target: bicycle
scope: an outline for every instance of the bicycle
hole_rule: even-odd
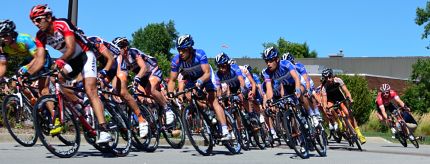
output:
[[[152,96],[147,96],[144,92],[137,88],[137,85],[134,85],[132,93],[134,94],[135,98],[140,97],[146,98],[149,103],[144,105],[140,100],[138,104],[146,107],[152,115],[154,119],[155,126],[157,130],[157,134],[162,134],[170,146],[175,149],[181,149],[185,143],[185,133],[182,121],[179,113],[180,109],[180,105],[172,100],[170,103],[172,110],[174,114],[174,121],[170,124],[166,124],[166,119],[165,112],[161,112],[163,111],[162,107],[157,104]],[[156,135],[154,139],[158,141],[160,139],[160,135]],[[154,145],[154,149],[150,149],[145,151],[155,151],[156,147]]]
[[[96,118],[89,122],[88,115],[94,112],[85,112],[81,109],[75,109],[64,94],[62,88],[66,88],[71,89],[76,92],[83,92],[83,90],[79,88],[64,85],[59,83],[58,74],[60,70],[57,69],[49,72],[55,79],[52,85],[50,86],[51,92],[56,94],[42,96],[38,101],[34,107],[34,111],[33,115],[34,119],[34,125],[40,140],[45,147],[53,154],[61,158],[69,158],[73,156],[77,153],[80,146],[80,130],[79,126],[82,125],[83,133],[87,141],[97,149],[104,153],[109,152],[117,156],[126,156],[129,151],[129,147],[121,148],[117,148],[118,139],[119,139],[118,135],[122,133],[127,135],[130,134],[127,122],[122,119],[121,115],[112,108],[107,105],[105,107],[106,122],[109,133],[113,134],[114,140],[110,145],[106,143],[102,144],[96,144],[95,141],[98,134],[98,124]],[[50,130],[54,128],[54,121],[57,117],[60,121],[63,129],[59,134],[51,135]],[[48,109],[51,107],[55,111],[53,116]]]
[[[280,109],[278,112],[280,115],[278,116],[281,122],[282,122],[281,126],[284,131],[282,136],[290,148],[291,148],[295,151],[297,155],[303,159],[309,158],[309,147],[307,139],[308,137],[306,131],[306,126],[307,124],[301,113],[301,108],[297,99],[294,94],[292,95],[288,95],[281,98],[272,102],[270,101],[268,102],[269,106],[275,106]]]
[[[253,138],[256,146],[260,149],[265,149],[266,143],[265,144],[266,136],[265,132],[261,125],[260,120],[256,118],[257,116],[251,113],[245,112],[240,99],[239,96],[240,93],[233,94],[228,95],[230,96],[225,96],[220,98],[220,102],[225,104],[225,111],[228,111],[236,121],[236,126],[241,128],[238,128],[242,136],[242,140],[241,145],[244,150],[249,150]]]
[[[213,147],[217,144],[221,143],[233,154],[239,154],[241,150],[241,135],[236,126],[236,123],[230,113],[225,111],[226,121],[229,130],[232,135],[232,139],[227,141],[221,141],[222,136],[221,131],[221,127],[217,125],[217,121],[212,121],[215,117],[211,110],[207,106],[203,108],[199,106],[197,101],[206,99],[206,93],[194,86],[183,91],[170,96],[172,98],[176,98],[181,95],[190,92],[191,94],[191,102],[186,106],[182,112],[182,121],[187,135],[189,140],[195,149],[203,156],[207,156],[212,154]],[[197,143],[198,140],[202,140],[204,143]]]
[[[22,76],[17,77],[15,76],[11,79],[15,84],[15,88],[13,92],[5,96],[3,100],[2,107],[2,113],[4,125],[5,125],[13,139],[21,145],[26,147],[30,147],[34,145],[37,141],[37,136],[36,131],[33,125],[33,120],[32,113],[33,109],[32,105],[38,96],[38,88],[31,86],[31,82],[38,80],[38,78],[43,76],[37,76],[30,79],[26,79],[24,80]],[[27,94],[23,93],[27,91]]]
[[[408,140],[417,148],[419,148],[419,144],[415,136],[412,131],[408,126],[403,117],[401,111],[405,112],[406,108],[404,107],[399,107],[393,111],[388,113],[388,116],[392,127],[396,128],[397,133],[395,135],[396,137],[399,141],[404,147],[407,147],[407,140]]]
[[[351,107],[349,106],[351,106],[349,98],[343,99],[345,100],[334,102],[336,103],[332,106],[327,108],[327,110],[334,109],[334,111],[338,113],[338,117],[341,118],[341,122],[346,129],[347,130],[341,131],[340,128],[338,133],[339,133],[346,139],[351,147],[354,147],[354,143],[357,146],[358,150],[363,151],[359,140],[357,134],[354,129],[349,120],[349,116],[344,113],[340,106],[341,106],[342,103],[345,103],[345,105],[348,111],[349,115],[352,115]]]

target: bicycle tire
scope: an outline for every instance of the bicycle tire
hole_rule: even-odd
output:
[[[121,116],[122,110],[115,109],[112,107],[116,107],[115,103],[111,101],[108,102],[112,103],[114,104],[104,104],[107,105],[114,105],[112,106],[105,106],[105,110],[106,110],[113,116],[108,124],[109,125],[110,124],[109,128],[108,128],[110,132],[112,132],[115,134],[114,143],[110,148],[111,152],[116,156],[121,157],[127,156],[129,154],[131,146],[131,139],[132,133],[131,135],[130,125],[129,121],[128,116],[124,115],[124,112]],[[122,139],[126,142],[121,142],[118,140]]]
[[[37,141],[37,136],[33,121],[32,108],[30,104],[23,99],[24,104],[24,108],[19,105],[20,104],[19,97],[15,95],[7,95],[4,99],[2,105],[2,110],[3,122],[12,138],[16,141],[21,145],[25,147],[30,147],[34,145]],[[26,124],[30,125],[31,133],[27,134],[29,130],[22,130],[26,128]],[[17,107],[12,106],[14,103]],[[21,118],[26,119],[21,121]],[[19,130],[24,131],[19,133]],[[20,128],[18,127],[23,126]]]
[[[240,142],[242,149],[246,151],[250,150],[250,146],[252,143],[251,138],[249,134],[248,127],[247,127],[248,125],[244,122],[246,121],[244,115],[238,110],[240,109],[235,109],[235,111],[233,115],[229,114],[232,116],[235,116],[232,118],[235,118],[236,127],[239,129],[240,126],[241,128],[241,130],[239,130],[240,135],[242,138],[241,142]],[[226,110],[225,112],[227,112]]]
[[[175,116],[174,120],[175,120],[172,124],[174,125],[172,126],[168,126],[170,127],[162,131],[162,133],[167,142],[172,148],[176,149],[180,149],[184,146],[185,142],[185,131],[184,127],[183,122],[177,108],[174,107],[172,110],[173,111]],[[179,138],[177,135],[176,138],[173,131],[178,132],[179,130]],[[169,128],[172,127],[173,129]]]
[[[195,108],[187,107],[183,110],[182,117],[182,121],[187,135],[190,142],[198,153],[204,156],[208,156],[212,154],[214,143],[213,135],[211,133],[209,125],[207,121],[203,117],[202,113],[198,111]],[[194,136],[193,133],[192,129],[196,129],[195,128],[199,129],[201,131],[196,133],[197,134],[202,134],[203,144],[200,144],[196,142],[197,140],[197,136]],[[196,123],[196,127],[194,127],[196,121],[199,125],[200,124],[200,120],[201,122],[203,127],[199,127]],[[207,134],[204,133],[206,132]],[[206,146],[208,147],[203,147]]]
[[[315,149],[320,156],[323,157],[327,156],[328,142],[327,136],[325,131],[323,130],[322,130],[321,126],[315,128],[315,138],[314,138],[312,143],[315,148]]]
[[[50,123],[50,113],[44,105],[48,102],[52,102],[57,111],[58,103],[56,95],[46,95],[39,98],[39,99],[35,106],[33,115],[34,119],[35,127],[40,140],[47,150],[56,156],[62,158],[68,158],[72,157],[77,153],[80,146],[80,135],[79,124],[76,119],[74,119],[73,115],[67,108],[63,108],[64,114],[63,120],[63,124],[64,130],[59,135],[53,136],[49,136],[49,126],[45,125]],[[61,139],[58,139],[62,142],[50,142],[49,139],[59,138],[57,137],[60,136]],[[66,136],[71,136],[73,141],[67,140],[63,137]],[[68,130],[73,130],[73,128],[75,132],[71,132]],[[68,142],[64,143],[65,139]],[[66,148],[65,147],[71,146],[70,148]],[[60,148],[64,148],[66,150],[60,149]]]
[[[143,150],[147,152],[154,152],[158,147],[160,136],[158,125],[155,120],[154,116],[148,107],[142,104],[138,103],[139,108],[142,116],[148,123],[148,133],[146,137],[144,138],[140,138],[139,133],[138,125],[139,123],[137,117],[133,117],[131,113],[130,115],[131,119],[132,131],[133,136],[132,145],[137,148],[141,150]]]
[[[241,134],[238,129],[236,125],[236,123],[232,116],[231,116],[229,112],[225,112],[226,122],[227,126],[231,128],[232,133],[236,136],[236,139],[234,139],[227,141],[223,141],[224,146],[233,154],[239,154],[241,150],[241,146],[242,138]]]
[[[289,129],[287,130],[289,135],[290,136],[291,136],[290,144],[293,149],[296,153],[297,155],[303,159],[305,159],[309,158],[309,154],[308,145],[305,137],[303,132],[305,131],[305,130],[302,124],[298,119],[298,118],[295,113],[290,113],[292,114],[284,114],[284,128]],[[297,125],[300,127],[297,127],[296,131],[297,135],[293,137],[293,125]]]

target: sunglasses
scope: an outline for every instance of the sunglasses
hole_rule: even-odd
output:
[[[228,66],[227,62],[226,64],[222,64],[216,66],[219,68],[227,68]]]
[[[47,17],[44,16],[40,16],[32,20],[34,24],[35,23],[40,23],[40,22]]]
[[[277,58],[271,58],[273,59],[268,59],[264,61],[267,63],[271,63],[277,60],[275,59]]]
[[[5,34],[0,34],[0,38],[4,38],[7,37],[12,36],[12,33],[3,33]]]

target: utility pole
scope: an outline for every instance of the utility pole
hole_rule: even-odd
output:
[[[78,0],[69,0],[68,11],[68,18],[76,27],[77,25],[78,9]]]

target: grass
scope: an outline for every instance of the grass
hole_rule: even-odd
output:
[[[383,132],[367,131],[363,131],[363,135],[367,137],[381,137],[391,142],[395,143],[399,143],[400,142],[396,139],[392,139],[391,137],[391,133],[389,132],[387,133]],[[419,141],[419,145],[420,144],[430,145],[430,138],[428,137],[423,137],[425,138],[421,141]],[[409,142],[408,144],[410,144]]]

